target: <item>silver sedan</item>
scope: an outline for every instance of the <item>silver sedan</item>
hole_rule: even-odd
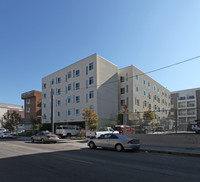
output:
[[[98,138],[95,138],[88,141],[87,146],[88,144],[89,148],[94,149],[97,147],[107,148],[111,148],[117,150],[117,151],[130,150],[136,149],[136,150],[140,149],[140,143],[138,139],[131,139],[121,135],[119,134],[109,133],[107,134],[102,135]]]

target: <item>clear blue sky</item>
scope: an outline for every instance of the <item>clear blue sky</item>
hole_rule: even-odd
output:
[[[58,0],[0,0],[0,64],[1,68],[0,75],[0,103],[18,104],[23,105],[20,94],[32,90],[41,90],[41,78],[58,70],[92,54],[96,53],[117,65],[119,69],[133,64],[144,72],[146,72],[200,55],[200,0]],[[200,58],[186,63],[153,73],[148,75],[153,78],[171,91],[200,87]]]

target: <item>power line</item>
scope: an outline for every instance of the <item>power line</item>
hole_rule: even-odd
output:
[[[200,56],[197,56],[189,59],[185,59],[187,60],[182,61],[169,65],[163,67],[150,71],[143,73],[128,77],[128,79],[130,79],[138,76],[145,75],[158,71],[165,69],[181,64],[194,60],[200,58]],[[79,88],[79,90],[84,89],[86,89],[95,88],[99,86],[103,86],[118,82],[118,80],[113,80],[115,81],[112,81],[105,83],[97,85],[92,86],[88,85],[88,87],[83,87]],[[73,90],[76,91],[76,90],[77,89]]]

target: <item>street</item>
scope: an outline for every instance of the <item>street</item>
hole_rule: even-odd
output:
[[[43,182],[72,181],[86,182],[91,181],[150,181],[154,182],[157,181],[177,181],[200,181],[200,158],[196,157],[182,156],[163,154],[144,152],[138,151],[134,152],[130,151],[126,152],[118,152],[110,150],[104,150],[100,149],[92,150],[87,148],[85,141],[68,141],[65,143],[52,144],[32,143],[28,141],[10,140],[0,140],[0,182],[34,182],[39,181]]]

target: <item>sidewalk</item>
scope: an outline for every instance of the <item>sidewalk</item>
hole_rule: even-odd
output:
[[[161,153],[169,154],[180,155],[192,156],[196,157],[200,157],[200,149],[194,148],[185,148],[175,147],[171,147],[155,146],[145,145],[141,145],[141,147],[140,151],[150,152]]]

